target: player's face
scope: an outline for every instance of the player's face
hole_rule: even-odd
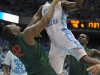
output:
[[[80,34],[82,35],[79,35],[78,39],[79,41],[82,45],[86,45],[88,43],[87,38],[88,37],[84,34]]]
[[[7,25],[7,27],[8,27],[13,31],[20,32],[20,27],[14,24],[10,24],[12,25]]]

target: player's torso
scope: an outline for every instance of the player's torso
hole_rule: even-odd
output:
[[[56,5],[55,9],[54,14],[50,22],[46,28],[46,30],[49,36],[52,36],[56,34],[57,34],[58,31],[61,31],[61,33],[63,28],[67,29],[67,26],[64,26],[64,22],[66,25],[66,20],[67,16],[63,11],[61,4],[61,2],[60,2]],[[47,11],[50,5],[51,4],[47,3],[43,6],[42,13],[43,17],[44,15]],[[58,35],[59,35],[59,34],[58,33]],[[51,38],[52,37],[50,37],[50,38]]]
[[[93,56],[92,51],[91,49],[87,48],[85,48],[85,50],[88,56],[92,57]]]
[[[16,44],[12,45],[9,41],[9,44],[8,45],[13,54],[17,56],[25,66],[28,73],[28,74],[32,75],[30,74],[33,74],[37,73],[42,70],[49,66],[50,66],[49,61],[49,60],[42,47],[39,43],[35,41],[35,45],[34,46],[30,46],[26,44],[23,40],[21,36],[21,33],[20,32],[16,38],[15,40],[14,38],[14,43]],[[35,71],[32,71],[33,70]]]

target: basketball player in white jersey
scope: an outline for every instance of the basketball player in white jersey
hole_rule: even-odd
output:
[[[4,64],[5,62],[4,71],[4,75],[9,75],[9,72],[10,74],[11,75],[27,75],[27,71],[26,73],[25,68],[21,61],[14,55],[9,51],[8,52],[5,59]],[[10,73],[9,70],[9,68],[10,69]],[[10,68],[11,67],[11,70]]]
[[[75,2],[61,1],[57,4],[55,8],[54,15],[53,15],[51,20],[47,27],[45,27],[46,30],[48,35],[49,35],[51,42],[51,46],[50,50],[49,55],[50,62],[52,66],[56,72],[57,74],[61,74],[62,73],[64,60],[67,54],[69,54],[69,53],[75,57],[76,57],[76,59],[80,61],[91,65],[95,64],[100,63],[100,61],[96,60],[96,59],[88,57],[81,44],[77,41],[72,33],[67,27],[66,21],[68,14],[69,11],[73,11],[78,9],[82,6],[83,0],[78,0]],[[53,1],[51,0],[49,0],[49,1],[44,4],[46,5],[41,6],[37,13],[36,12],[36,16],[33,21],[34,22],[30,21],[33,23],[35,23],[41,19],[47,11],[49,7],[51,2]]]

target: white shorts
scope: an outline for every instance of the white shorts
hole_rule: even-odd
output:
[[[59,35],[57,35],[51,36],[54,38],[51,38],[51,45],[49,55],[50,62],[52,66],[56,72],[57,74],[61,74],[63,69],[64,60],[67,54],[69,55],[69,54],[73,56],[78,60],[80,60],[80,58],[81,58],[86,55],[87,55],[87,54],[84,49],[82,45],[75,39],[73,35],[70,31],[68,32],[63,32],[59,31],[61,32],[58,31]]]
[[[80,58],[82,58],[83,56],[87,55],[84,49],[74,48],[73,49],[70,49],[68,51],[64,50],[61,53],[60,50],[57,47],[54,48],[54,45],[53,48],[51,47],[51,49],[49,53],[49,61],[50,61],[51,66],[53,67],[56,73],[58,74],[61,74],[63,69],[64,60],[65,60],[66,55],[69,55],[69,54],[75,57],[77,60],[80,60]],[[53,50],[52,50],[53,49]]]

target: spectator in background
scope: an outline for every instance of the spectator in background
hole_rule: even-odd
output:
[[[4,71],[3,69],[4,75],[10,75],[8,74],[13,75],[27,75],[27,71],[26,73],[25,68],[21,61],[14,55],[9,51],[8,51],[7,55],[6,55],[4,63],[5,64],[4,67]]]
[[[5,57],[6,56],[2,55],[1,62],[1,69],[4,70],[4,63]]]
[[[2,59],[2,50],[0,50],[0,69],[2,69],[1,65]]]
[[[0,43],[0,51],[2,51],[2,43]]]
[[[78,61],[77,61],[75,57],[71,56],[70,58],[69,65],[69,75],[87,75],[90,73],[86,71],[88,70],[87,69],[90,65],[85,64]],[[90,49],[86,47],[89,41],[89,37],[85,34],[80,34],[78,38],[79,41],[84,48],[88,56],[93,57],[97,56],[98,57],[100,58],[100,51],[96,49]]]

